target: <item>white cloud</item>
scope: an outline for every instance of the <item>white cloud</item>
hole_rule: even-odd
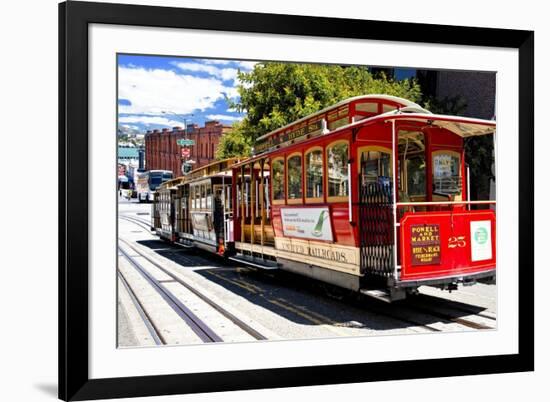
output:
[[[211,64],[205,64],[193,62],[174,62],[173,65],[179,68],[184,71],[203,72],[207,73],[223,80],[223,81],[236,80],[238,70],[234,68],[220,68],[215,66]]]
[[[123,124],[122,125],[122,126],[129,129],[137,130],[141,129],[139,127],[135,125]]]
[[[206,64],[223,65],[227,65],[233,62],[232,60],[213,59],[202,59],[200,60]]]
[[[174,127],[181,126],[185,125],[179,121],[173,120],[159,116],[123,116],[119,118],[119,123],[139,123],[147,125],[151,125],[152,124],[156,125],[160,125],[168,127]],[[138,127],[136,126],[127,126],[130,127]]]
[[[225,86],[221,80],[214,78],[203,78],[177,73],[169,70],[119,67],[119,98],[129,100],[131,105],[119,105],[119,113],[128,114],[144,114],[161,115],[163,111],[172,112],[183,115],[192,113],[197,110],[203,111],[213,107],[216,101],[224,99],[224,93],[232,98],[238,95],[235,86]]]
[[[243,117],[226,115],[218,114],[210,114],[212,115],[207,115],[206,118],[210,120],[227,121],[237,121],[242,120]]]
[[[241,61],[237,63],[239,67],[240,67],[244,70],[252,70],[257,63],[258,65],[258,62],[252,61]]]
[[[243,70],[250,70],[254,68],[254,66],[259,62],[251,61],[238,61],[232,60],[212,59],[201,59],[201,60],[204,64],[211,65],[224,65],[235,64]]]

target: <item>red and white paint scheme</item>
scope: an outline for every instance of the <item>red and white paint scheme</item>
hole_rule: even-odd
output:
[[[400,300],[423,284],[453,290],[459,283],[471,284],[477,281],[494,281],[496,274],[496,230],[495,201],[469,200],[469,172],[465,162],[464,140],[468,137],[495,134],[496,121],[433,114],[408,100],[386,95],[366,95],[348,99],[257,138],[253,157],[242,160],[223,161],[192,173],[192,177],[207,177],[224,171],[230,175],[220,190],[218,214],[212,206],[210,226],[219,228],[212,242],[225,256],[265,269],[283,269],[388,301]],[[175,203],[180,206],[193,203],[208,206],[217,204],[207,199],[216,193],[208,185],[195,189],[192,195],[185,189],[177,192],[190,199]]]
[[[258,262],[269,257],[278,263],[278,267],[357,291],[391,300],[399,299],[424,284],[454,289],[458,283],[469,283],[484,278],[494,280],[496,254],[494,201],[470,201],[464,150],[464,137],[495,134],[496,123],[492,121],[434,114],[407,100],[385,95],[369,95],[349,99],[258,138],[254,157],[233,166],[236,187],[234,205],[236,255]]]

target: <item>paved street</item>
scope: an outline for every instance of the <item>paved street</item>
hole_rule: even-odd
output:
[[[358,298],[295,275],[283,272],[268,273],[228,262],[204,252],[174,246],[160,240],[149,231],[151,205],[121,199],[119,206],[119,269],[118,342],[120,347],[147,346],[158,344],[185,344],[209,341],[245,342],[257,339],[304,339],[346,336],[358,336],[425,333],[441,331],[458,331],[489,330],[496,327],[496,286],[477,284],[451,293],[422,286],[420,296],[390,305],[363,297]],[[208,329],[204,336],[189,321],[196,321]]]

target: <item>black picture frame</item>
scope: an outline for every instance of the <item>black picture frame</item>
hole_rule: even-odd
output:
[[[66,400],[81,400],[284,387],[436,377],[529,371],[534,370],[534,59],[534,32],[528,31],[392,22],[238,12],[70,1],[59,6],[59,398]],[[514,48],[519,51],[519,125],[518,129],[519,153],[519,234],[518,286],[519,290],[519,341],[517,354],[321,366],[118,378],[89,379],[88,322],[88,194],[88,152],[88,25],[93,23],[153,27],[187,28],[206,30],[315,36]]]

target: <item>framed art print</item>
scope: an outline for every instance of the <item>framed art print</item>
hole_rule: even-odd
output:
[[[528,371],[534,370],[533,323],[533,196],[534,32],[527,31],[69,1],[59,5],[60,238],[59,265],[59,397],[66,401]]]

